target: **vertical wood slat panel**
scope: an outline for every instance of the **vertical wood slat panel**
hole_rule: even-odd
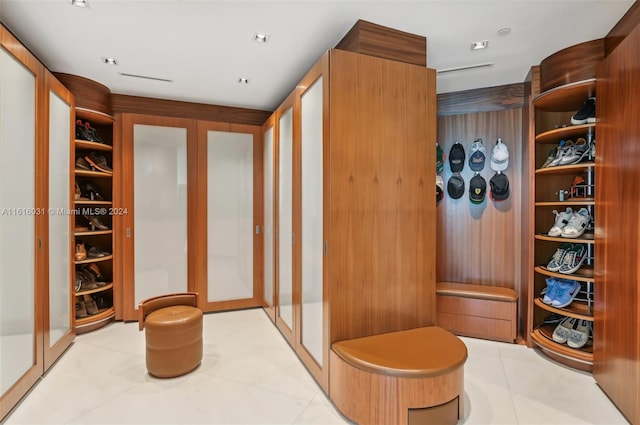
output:
[[[460,141],[465,149],[466,156],[464,169],[461,174],[465,182],[465,194],[455,201],[446,194],[437,207],[437,281],[446,281],[508,287],[518,291],[520,279],[521,215],[522,155],[523,151],[522,132],[522,109],[510,109],[508,110],[442,117],[438,117],[438,140],[448,158],[442,174],[446,186],[451,173],[448,163],[449,150],[455,141]],[[490,168],[491,151],[498,137],[502,138],[509,148],[509,165],[505,173],[509,179],[510,197],[503,202],[494,202],[489,197],[489,182],[494,173]],[[477,205],[470,202],[468,193],[470,180],[474,173],[468,166],[469,150],[472,142],[478,138],[482,138],[487,149],[485,167],[480,173],[487,181],[487,193],[485,202]]]
[[[335,50],[331,53],[331,81],[330,224],[330,262],[331,342],[433,324],[435,319],[435,187],[435,72],[426,68]]]
[[[598,138],[596,161],[596,203],[595,216],[596,236],[594,339],[594,362],[593,373],[598,383],[631,423],[640,423],[640,335],[637,330],[640,325],[640,299],[638,258],[640,254],[640,221],[638,210],[640,203],[640,177],[638,141],[640,137],[640,108],[637,95],[640,91],[640,25],[638,25],[600,65],[597,72]]]

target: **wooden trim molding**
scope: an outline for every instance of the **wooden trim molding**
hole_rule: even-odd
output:
[[[518,108],[524,107],[524,83],[515,83],[506,85],[468,90],[439,94],[437,97],[437,116],[458,115],[481,112],[487,112]]]
[[[148,98],[142,97],[119,94],[111,94],[111,102],[113,113],[129,113],[200,120],[239,124],[263,126],[273,111],[267,111],[196,103]]]
[[[630,34],[636,26],[640,25],[640,2],[636,1],[631,6],[625,14],[604,38],[604,56],[606,57]]]
[[[545,58],[540,64],[540,84],[542,93],[552,88],[567,84],[590,79],[595,77],[597,65],[601,62],[604,57],[604,39],[596,39],[571,46],[561,50]]]
[[[93,111],[97,111],[111,116],[110,89],[107,87],[95,81],[79,76],[62,73],[54,73],[54,75],[63,85],[69,89],[76,99],[76,107],[88,109]]]

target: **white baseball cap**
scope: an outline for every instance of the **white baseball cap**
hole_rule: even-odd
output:
[[[507,145],[503,143],[501,138],[498,138],[496,144],[492,150],[490,164],[492,170],[497,171],[505,171],[508,167],[509,155],[509,151]]]

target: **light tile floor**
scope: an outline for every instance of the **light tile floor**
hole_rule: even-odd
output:
[[[7,424],[350,424],[337,411],[315,383],[263,311],[256,309],[204,315],[204,358],[201,366],[189,375],[167,380],[153,379],[146,373],[144,357],[144,336],[134,323],[115,323],[94,332],[79,336],[67,352],[6,420]],[[596,384],[591,375],[563,367],[525,346],[463,338],[470,354],[465,369],[465,414],[461,424],[626,424],[625,420]]]

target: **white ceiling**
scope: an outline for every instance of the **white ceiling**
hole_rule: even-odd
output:
[[[72,6],[69,0],[0,0],[0,19],[50,70],[78,75],[100,82],[116,93],[267,110],[274,110],[324,51],[335,46],[359,19],[427,37],[428,66],[437,70],[491,62],[493,67],[439,74],[437,81],[439,93],[522,82],[531,67],[557,51],[580,42],[604,37],[632,4],[634,0],[513,0],[491,1],[476,0],[370,1],[305,1],[121,0],[90,0],[87,9]],[[122,76],[119,72],[174,80],[170,83]],[[471,52],[470,43],[489,39],[489,49]],[[269,42],[262,45],[251,40],[256,32],[270,34]],[[111,67],[102,62],[103,57],[115,57],[120,64]],[[513,29],[508,36],[497,36],[497,30],[507,27]],[[250,79],[249,85],[236,82],[240,76]]]

